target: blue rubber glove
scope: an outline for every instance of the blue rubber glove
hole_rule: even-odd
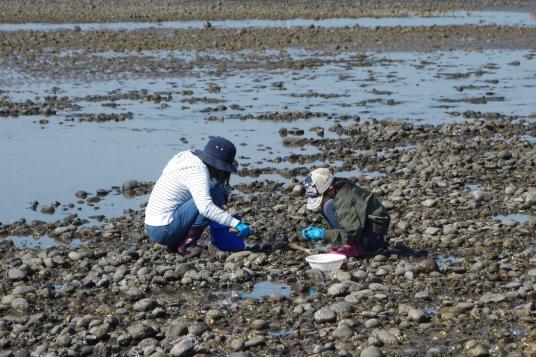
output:
[[[312,240],[316,241],[321,240],[324,238],[325,230],[324,228],[317,226],[310,226],[303,229],[302,228],[301,234],[304,240]]]
[[[243,223],[239,223],[236,227],[233,228],[238,231],[237,235],[244,238],[248,236],[252,233],[251,230],[251,228],[247,225]]]

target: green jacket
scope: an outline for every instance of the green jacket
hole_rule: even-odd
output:
[[[382,204],[375,196],[374,194],[358,186],[353,185],[350,183],[345,183],[336,193],[334,200],[335,213],[338,219],[339,225],[339,229],[326,229],[324,238],[338,244],[351,243],[356,243],[361,241],[364,230],[371,231],[378,235],[386,235],[389,227],[390,219],[387,209]]]

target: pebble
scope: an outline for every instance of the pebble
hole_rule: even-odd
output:
[[[255,346],[264,345],[265,343],[265,338],[262,336],[256,336],[252,337],[246,341],[245,340],[244,347],[246,348],[257,347]]]
[[[398,340],[396,336],[393,334],[385,330],[374,330],[373,332],[373,336],[377,338],[383,343],[387,345],[394,345],[398,344]]]
[[[480,344],[476,346],[467,351],[467,355],[473,357],[484,357],[489,356],[489,351],[482,345]]]
[[[379,319],[373,318],[371,319],[366,320],[364,324],[365,328],[371,329],[369,328],[374,328],[380,325]]]
[[[268,328],[268,324],[265,320],[261,319],[256,319],[252,321],[250,325],[251,329],[256,330],[263,330],[267,328]]]
[[[180,339],[173,347],[170,352],[172,356],[176,357],[189,356],[193,353],[194,349],[194,342],[192,338],[188,337],[183,337],[185,338]]]
[[[27,276],[28,275],[27,271],[16,268],[11,268],[13,269],[9,269],[8,274],[8,278],[13,281],[15,281],[24,280]]]
[[[480,302],[485,304],[494,303],[499,303],[505,300],[506,300],[506,295],[502,293],[496,293],[488,292],[480,297],[479,300]]]
[[[320,309],[314,313],[314,320],[317,322],[321,323],[328,322],[332,322],[336,321],[336,313],[332,310],[328,308],[322,308]]]
[[[155,332],[152,328],[147,325],[143,323],[135,323],[135,324],[128,327],[127,330],[130,336],[135,340],[141,340],[145,338],[152,337],[155,335]]]
[[[29,309],[29,305],[28,301],[24,298],[20,297],[16,297],[18,298],[14,298],[11,302],[11,306],[13,310],[21,312],[25,312]]]
[[[426,315],[422,310],[413,308],[408,311],[408,317],[413,321],[418,322],[422,322],[426,319]]]
[[[361,351],[360,356],[361,357],[382,357],[383,355],[383,354],[377,347],[373,346],[370,346]]]
[[[141,312],[141,311],[145,312],[153,309],[158,306],[157,301],[151,298],[145,298],[136,302],[133,306],[134,311],[136,311]]]

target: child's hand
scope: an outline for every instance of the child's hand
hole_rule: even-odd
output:
[[[325,229],[319,226],[309,226],[303,229],[302,228],[301,234],[304,240],[312,240],[316,241],[321,240],[324,238]]]

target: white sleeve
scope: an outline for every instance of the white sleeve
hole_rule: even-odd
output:
[[[211,220],[230,227],[235,227],[240,223],[237,219],[233,217],[227,212],[223,210],[214,204],[210,195],[209,182],[210,178],[209,177],[208,169],[199,167],[194,167],[187,170],[188,178],[185,183],[192,196],[195,204],[200,214]]]

